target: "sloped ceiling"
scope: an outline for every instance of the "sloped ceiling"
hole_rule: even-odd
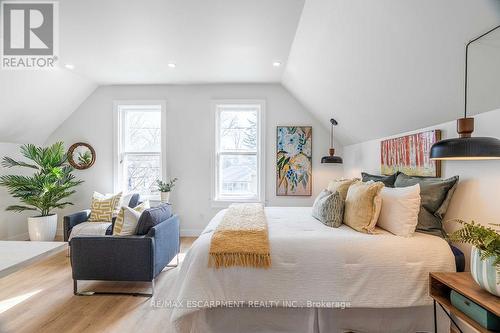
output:
[[[25,143],[34,143],[41,144],[92,92],[97,87],[95,83],[68,70],[58,68],[50,71],[38,71],[22,70],[14,71],[0,70],[0,142]]]
[[[312,112],[327,124],[329,118],[334,117],[339,121],[337,132],[343,144],[349,144],[420,128],[454,119],[460,116],[463,111],[463,81],[465,43],[477,35],[500,23],[500,1],[496,0],[377,0],[306,0],[302,15],[283,78],[283,84]],[[486,111],[471,104],[471,112]]]
[[[148,0],[134,1],[112,0],[63,0],[59,2],[60,40],[60,68],[49,72],[33,71],[0,71],[0,142],[43,142],[91,93],[98,85],[115,84],[258,82],[280,82],[285,66],[273,67],[272,63],[278,61],[284,64],[287,59],[305,0]],[[65,70],[64,64],[74,65],[74,71]],[[178,65],[175,69],[168,67],[170,61]]]
[[[148,0],[134,1],[112,0],[61,0],[60,5],[60,68],[50,72],[18,71],[14,72],[0,71],[0,142],[43,142],[92,92],[97,86],[105,84],[263,82],[282,82],[314,115],[328,126],[328,119],[334,116],[339,122],[338,132],[342,143],[347,144],[410,130],[454,119],[461,113],[463,96],[463,54],[466,41],[500,21],[500,0],[278,0]],[[476,84],[471,89],[472,112],[482,112],[496,103],[484,103],[485,90]],[[494,81],[498,75],[485,76],[475,73],[470,79],[486,83]],[[62,68],[65,64],[75,65],[73,72]],[[285,66],[272,67],[272,61],[281,61]],[[488,83],[488,94],[497,88]],[[491,72],[483,62],[482,73]],[[176,68],[167,67],[170,62],[176,63]]]

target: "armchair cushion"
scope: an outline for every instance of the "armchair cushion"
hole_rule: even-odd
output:
[[[110,228],[111,224],[110,222],[83,222],[76,225],[72,228],[69,236],[68,241],[77,236],[103,236],[107,234],[107,230]]]
[[[78,224],[85,222],[89,219],[90,214],[90,210],[84,210],[70,215],[64,216],[63,220],[64,236],[64,241],[68,241],[71,231],[72,228]]]
[[[168,220],[172,215],[172,209],[170,204],[160,204],[162,205],[145,210],[142,214],[138,222],[137,231],[137,235],[147,235],[151,228],[159,224],[164,221]]]

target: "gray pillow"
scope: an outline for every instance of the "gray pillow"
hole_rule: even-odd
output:
[[[312,210],[312,216],[327,226],[336,228],[340,226],[343,221],[344,207],[344,201],[341,196],[339,192],[331,192],[327,190],[323,190],[318,196],[315,200]]]
[[[456,176],[446,179],[418,177],[414,176],[409,176],[401,172],[397,177],[394,187],[403,187],[412,186],[416,184],[420,185],[421,204],[416,231],[444,237],[442,225],[442,220],[447,210],[453,194],[456,188],[459,178],[460,177]]]
[[[387,187],[393,188],[397,177],[399,173],[399,171],[397,171],[397,172],[389,176],[374,175],[363,172],[361,174],[363,183],[364,182],[372,181],[377,182],[382,182]]]
[[[165,203],[152,208],[146,209],[141,215],[138,222],[136,234],[139,235],[147,235],[151,228],[165,221],[170,218],[173,214],[171,205]]]

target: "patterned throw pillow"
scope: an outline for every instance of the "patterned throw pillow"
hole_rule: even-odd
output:
[[[337,228],[342,224],[344,212],[344,201],[338,191],[333,193],[327,190],[323,190],[318,196],[315,200],[312,210],[312,216],[327,226]]]
[[[128,235],[135,235],[137,227],[138,219],[132,218],[127,218],[129,214],[126,214],[128,210],[133,210],[136,212],[141,213],[145,210],[150,208],[150,204],[149,201],[146,201],[133,208],[125,207],[121,207],[120,211],[115,221],[113,229],[113,235],[117,235],[121,236]]]
[[[344,224],[348,225],[355,230],[366,233],[373,233],[380,213],[382,201],[381,200],[380,193],[384,185],[382,182],[377,182],[367,183],[357,182],[349,187],[347,198],[345,202]]]
[[[115,195],[111,196],[105,196],[95,191],[92,200],[91,208],[91,212],[88,222],[112,222],[112,218],[117,216],[120,208],[120,202],[122,194],[121,192]]]

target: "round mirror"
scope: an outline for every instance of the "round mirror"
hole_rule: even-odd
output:
[[[69,148],[68,153],[68,162],[76,169],[82,170],[90,168],[94,164],[96,157],[95,151],[92,146],[86,143],[79,142],[74,144]]]

